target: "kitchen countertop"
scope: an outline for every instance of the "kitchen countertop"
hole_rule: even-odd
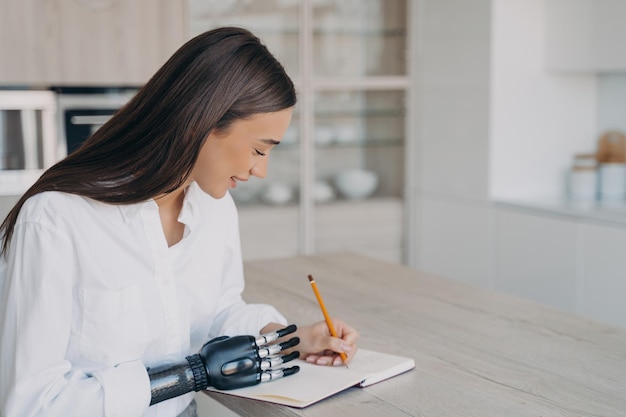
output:
[[[543,214],[562,216],[573,220],[600,223],[615,226],[626,227],[626,201],[612,202],[581,202],[558,199],[515,200],[514,200],[498,200],[494,201],[495,207],[510,208]]]
[[[612,327],[519,298],[428,275],[403,266],[345,253],[248,262],[245,266],[247,285],[244,297],[250,302],[261,302],[276,305],[292,322],[305,323],[321,320],[322,316],[307,279],[308,274],[314,275],[331,315],[342,318],[359,329],[363,348],[409,356],[415,359],[416,369],[368,388],[352,388],[304,409],[296,409],[214,393],[208,395],[240,416],[278,415],[283,416],[469,416],[619,416],[626,411],[626,330]]]
[[[43,170],[0,170],[0,197],[4,196],[15,197],[22,196],[33,183],[43,174]]]

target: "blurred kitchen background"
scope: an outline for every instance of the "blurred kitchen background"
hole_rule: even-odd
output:
[[[222,25],[244,26],[256,33],[287,68],[298,88],[299,100],[292,125],[272,156],[267,179],[241,184],[232,192],[240,209],[243,250],[245,260],[342,251],[349,251],[404,264],[433,274],[514,294],[610,324],[626,327],[626,33],[626,0],[0,0],[0,214],[3,218],[19,196],[50,164],[67,154],[126,102],[183,42],[201,32]]]

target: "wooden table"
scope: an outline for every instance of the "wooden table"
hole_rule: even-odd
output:
[[[245,266],[247,280],[246,301],[268,303],[276,306],[293,322],[303,324],[321,320],[322,316],[307,279],[308,274],[314,275],[331,315],[343,318],[361,332],[360,347],[413,357],[417,363],[414,370],[379,384],[362,389],[353,388],[302,410],[214,393],[210,396],[240,416],[377,416],[475,416],[479,417],[528,416],[626,416],[626,330],[605,325],[512,296],[466,285],[399,266],[350,254],[326,255],[251,262]]]

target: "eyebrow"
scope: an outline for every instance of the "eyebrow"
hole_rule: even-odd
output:
[[[282,142],[271,139],[260,139],[260,141],[269,145],[278,145]]]

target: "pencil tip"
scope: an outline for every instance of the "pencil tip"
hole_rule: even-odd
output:
[[[312,276],[313,275],[308,275],[308,280],[311,282],[314,280]]]

